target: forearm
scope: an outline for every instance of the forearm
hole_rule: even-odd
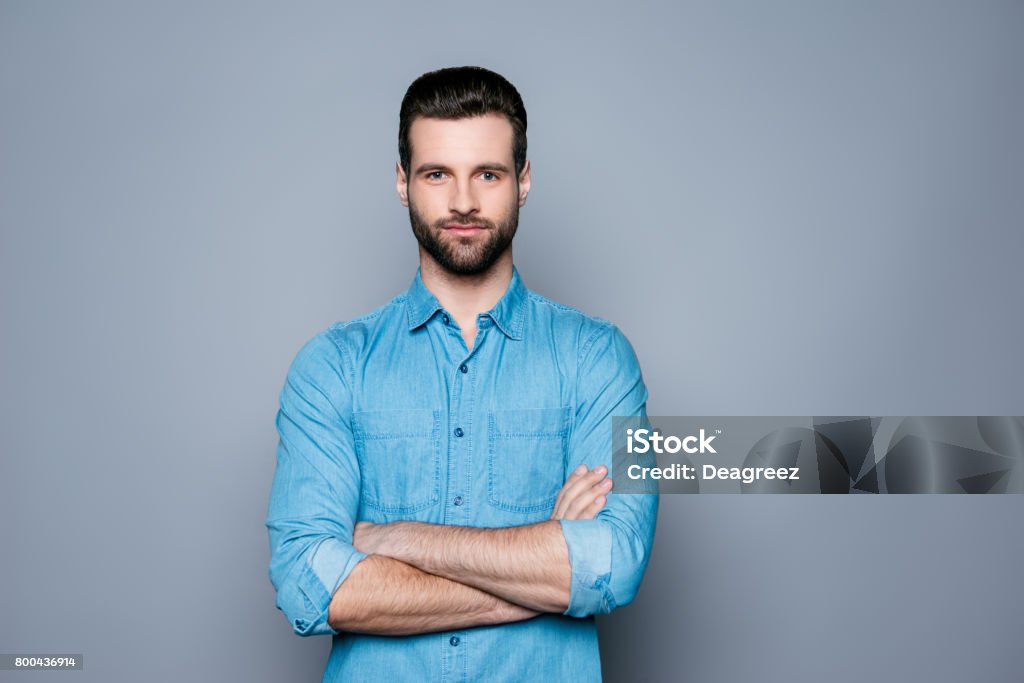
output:
[[[337,630],[382,635],[405,635],[519,621],[535,616],[537,612],[506,601],[479,589],[428,573],[397,560],[372,554],[359,563],[333,595],[329,609],[329,624]]]
[[[401,561],[433,574],[483,591],[518,605],[541,612],[563,613],[569,604],[571,575],[566,543],[558,521],[547,521],[535,524],[499,529],[434,525],[416,522],[398,522],[376,527],[366,542],[374,547],[372,551]]]

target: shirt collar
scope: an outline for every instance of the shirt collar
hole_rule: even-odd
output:
[[[527,290],[516,268],[513,266],[512,278],[504,295],[491,310],[485,313],[505,335],[512,339],[521,340],[527,296]],[[410,332],[422,326],[443,307],[423,283],[420,270],[418,268],[414,279],[406,294],[406,306]]]
[[[527,290],[516,268],[513,266],[512,277],[506,292],[493,308],[485,314],[491,318],[499,329],[508,337],[515,340],[522,340],[522,335],[527,297]]]
[[[406,307],[408,316],[409,330],[412,331],[427,322],[436,312],[442,308],[435,296],[427,289],[422,280],[420,270],[418,269],[406,294]]]

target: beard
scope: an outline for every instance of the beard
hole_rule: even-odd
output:
[[[440,219],[430,224],[416,208],[410,197],[409,210],[412,229],[419,243],[445,271],[458,275],[477,275],[487,271],[510,246],[517,229],[519,208],[514,200],[504,219],[497,223],[483,218],[457,214]],[[443,227],[448,224],[479,225],[484,228],[483,234],[463,237],[448,235]]]

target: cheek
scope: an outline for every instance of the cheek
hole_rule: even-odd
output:
[[[511,189],[507,188],[503,188],[486,193],[481,202],[485,212],[489,215],[495,216],[508,214],[512,210],[514,205],[518,205],[518,194],[514,185]]]
[[[409,199],[419,213],[426,219],[431,222],[447,214],[447,199],[443,192],[441,192],[434,188],[427,189],[410,187]]]

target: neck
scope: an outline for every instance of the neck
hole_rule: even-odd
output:
[[[474,275],[458,275],[445,270],[420,248],[420,267],[421,277],[425,286],[438,300],[441,305],[449,312],[464,331],[475,330],[477,315],[493,308],[505,293],[511,280],[513,267],[510,248],[487,271]]]

